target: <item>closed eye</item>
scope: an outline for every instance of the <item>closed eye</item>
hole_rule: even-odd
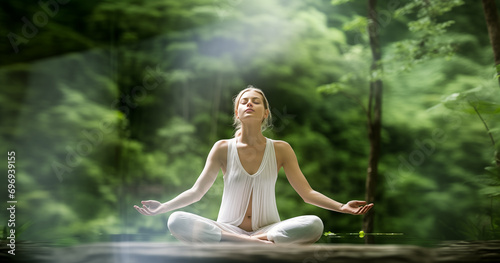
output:
[[[260,98],[252,98],[252,103],[258,104],[262,103],[261,102]],[[243,98],[240,100],[240,104],[245,104],[249,101],[248,100],[247,98]]]

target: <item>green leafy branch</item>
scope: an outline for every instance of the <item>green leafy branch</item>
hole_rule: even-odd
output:
[[[496,142],[493,136],[493,132],[488,125],[482,116],[482,114],[500,114],[500,104],[478,98],[477,93],[481,91],[481,87],[464,92],[460,93],[454,93],[444,99],[441,103],[447,108],[456,111],[468,114],[476,114],[483,124],[485,128],[493,146],[496,147]]]
[[[403,61],[407,61],[407,65],[402,68],[406,70],[410,68],[412,64],[421,62],[431,58],[444,56],[450,58],[454,53],[456,48],[454,44],[446,38],[441,37],[446,33],[448,28],[455,23],[453,20],[438,22],[438,17],[448,12],[453,8],[465,4],[462,0],[439,1],[419,0],[415,0],[408,3],[395,11],[395,18],[416,14],[417,19],[408,23],[408,30],[416,36],[414,39],[405,40],[395,43],[396,55]]]
[[[463,113],[477,115],[483,124],[494,148],[498,146],[492,134],[500,129],[491,129],[483,117],[484,114],[500,114],[500,104],[484,99],[480,99],[482,92],[482,86],[462,93],[453,93],[441,101],[442,105],[451,110]],[[494,160],[491,166],[485,167],[486,173],[475,177],[475,182],[481,185],[480,193],[491,198],[490,217],[491,230],[496,231],[499,227],[494,216],[493,199],[500,197],[500,151],[497,150],[494,155]]]
[[[350,94],[348,91],[351,85],[348,83],[354,78],[354,74],[350,73],[347,73],[340,78],[339,81],[327,84],[317,87],[317,92],[324,94],[331,94],[329,95],[338,94],[343,95],[351,100],[361,107],[364,113],[369,116],[368,110],[362,101],[354,95]]]

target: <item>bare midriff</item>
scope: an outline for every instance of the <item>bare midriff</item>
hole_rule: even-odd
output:
[[[252,198],[253,192],[250,197],[249,203],[244,217],[242,223],[237,227],[239,227],[244,230],[249,232],[252,231]]]

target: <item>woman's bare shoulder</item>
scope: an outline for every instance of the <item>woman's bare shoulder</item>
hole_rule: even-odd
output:
[[[281,140],[273,140],[275,151],[279,154],[285,154],[290,153],[291,150],[293,153],[293,150],[291,146],[288,142]]]
[[[212,148],[212,152],[213,152],[220,158],[225,159],[227,156],[228,147],[230,139],[223,139],[214,143],[213,147]]]
[[[215,142],[213,148],[218,151],[219,150],[227,150],[230,139],[223,139],[221,140],[217,140],[219,141]]]
[[[292,148],[288,142],[281,140],[273,140],[276,157],[278,167],[281,167],[287,163],[291,156],[295,156]]]
[[[288,142],[281,140],[273,140],[273,141],[275,148],[284,149],[291,148],[290,144]]]
[[[220,140],[216,142],[215,142],[209,154],[208,160],[209,159],[212,161],[216,161],[222,165],[224,164],[227,158],[227,155],[229,140]]]

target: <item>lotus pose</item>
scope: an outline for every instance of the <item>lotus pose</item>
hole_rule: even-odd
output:
[[[315,243],[323,234],[323,224],[320,218],[314,215],[306,215],[280,221],[275,198],[275,187],[278,171],[283,168],[289,183],[305,202],[329,210],[356,215],[364,214],[374,205],[361,201],[350,201],[344,204],[331,199],[312,189],[299,167],[296,156],[291,146],[287,142],[265,138],[261,132],[271,124],[271,116],[269,104],[263,92],[259,89],[249,86],[238,94],[234,101],[234,122],[236,129],[234,138],[216,142],[208,155],[205,167],[192,188],[182,193],[173,199],[164,203],[152,200],[142,202],[142,207],[134,206],[137,211],[144,215],[152,216],[184,207],[200,200],[213,184],[221,168],[223,173],[224,187],[220,210],[216,221],[190,213],[177,211],[171,214],[167,223],[170,233],[179,240],[192,243],[205,243],[226,241],[270,243]]]

